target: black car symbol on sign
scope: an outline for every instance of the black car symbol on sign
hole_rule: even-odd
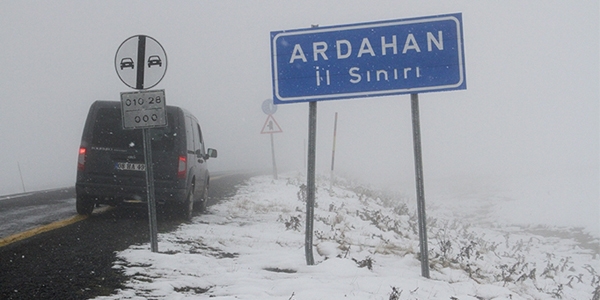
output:
[[[159,65],[157,66],[162,67],[162,62],[159,56],[155,55],[151,55],[148,59],[148,67],[151,67],[153,65]]]
[[[120,63],[120,67],[122,71],[125,68],[130,68],[134,69],[134,63],[132,59],[130,58],[123,58]]]

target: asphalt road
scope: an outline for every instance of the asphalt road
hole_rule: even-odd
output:
[[[74,214],[75,200],[75,189],[72,187],[45,191],[6,196],[0,197],[0,239],[33,228],[70,217]]]
[[[127,278],[117,270],[111,269],[116,259],[115,252],[123,250],[134,244],[149,243],[149,231],[147,211],[143,206],[138,208],[120,207],[100,213],[67,226],[46,232],[0,247],[0,299],[87,299],[99,296],[112,294]],[[41,225],[64,217],[69,218],[75,215],[73,189],[60,189],[58,190],[18,197],[12,199],[0,198],[0,211],[4,214],[13,216],[2,216],[1,220],[10,220],[15,224],[14,217],[27,220],[16,225],[5,226],[4,233],[26,229],[34,225]],[[212,175],[209,193],[209,207],[217,202],[235,195],[236,187],[250,177],[250,174]],[[168,214],[158,213],[158,233],[174,231],[182,222]],[[32,217],[28,214],[47,210],[48,215]],[[196,214],[197,219],[203,216]]]

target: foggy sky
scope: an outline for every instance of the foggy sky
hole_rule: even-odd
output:
[[[114,57],[118,47],[125,39],[138,34],[149,35],[161,43],[168,56],[168,72],[155,89],[165,89],[168,104],[185,107],[199,117],[207,146],[219,150],[219,158],[209,161],[212,170],[271,169],[270,137],[259,133],[267,116],[261,110],[261,103],[272,96],[270,49],[270,31],[387,20],[461,12],[463,16],[467,90],[420,94],[422,143],[425,178],[474,178],[553,172],[566,177],[577,169],[591,174],[584,188],[593,191],[589,198],[598,202],[600,72],[599,1],[315,1],[0,1],[0,122],[2,146],[0,150],[0,195],[23,192],[18,165],[27,191],[75,185],[77,154],[84,122],[91,102],[99,99],[119,101],[120,92],[132,91],[120,81],[115,71]],[[409,95],[327,101],[318,103],[317,170],[325,175],[330,169],[334,113],[339,113],[336,155],[336,173],[386,187],[412,187],[414,174]],[[274,136],[278,167],[282,170],[303,170],[308,122],[308,103],[280,105],[275,117],[284,132]]]

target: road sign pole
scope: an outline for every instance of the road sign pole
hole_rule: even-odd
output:
[[[21,163],[17,162],[19,173],[22,185],[23,190],[24,194],[26,191],[23,178],[20,166],[20,164]]]
[[[278,178],[276,163],[275,156],[274,144],[274,140],[273,133],[270,133],[271,145],[272,156],[273,172],[273,176],[276,181]]]
[[[422,277],[429,278],[429,266],[426,223],[425,207],[424,186],[421,144],[420,127],[418,94],[411,94],[412,125],[413,127],[413,141],[415,161],[415,176],[416,180],[417,202],[420,244],[421,264]]]
[[[138,41],[137,63],[137,67],[136,69],[137,73],[136,80],[136,89],[140,90],[145,88],[144,87],[144,80],[145,62],[146,40],[146,36],[142,35],[140,35]]]
[[[335,154],[336,142],[337,124],[338,114],[336,111],[335,115],[334,124],[333,138],[332,155],[331,164],[330,185],[330,189],[331,191],[332,187],[334,179],[334,168]]]
[[[305,243],[305,252],[307,265],[314,265],[313,248],[313,230],[314,212],[315,194],[316,146],[316,128],[317,106],[317,102],[309,102],[309,129],[308,152],[307,184],[306,222]]]
[[[156,207],[154,189],[154,179],[152,161],[151,138],[148,129],[144,128],[143,131],[144,148],[145,154],[146,176],[147,196],[148,210],[149,220],[150,234],[151,252],[158,252],[157,231],[157,226]]]

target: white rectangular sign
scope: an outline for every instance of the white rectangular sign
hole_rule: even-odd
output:
[[[163,127],[167,126],[166,109],[166,102],[164,90],[154,90],[148,91],[125,92],[121,93],[123,129],[138,129],[159,127]]]

